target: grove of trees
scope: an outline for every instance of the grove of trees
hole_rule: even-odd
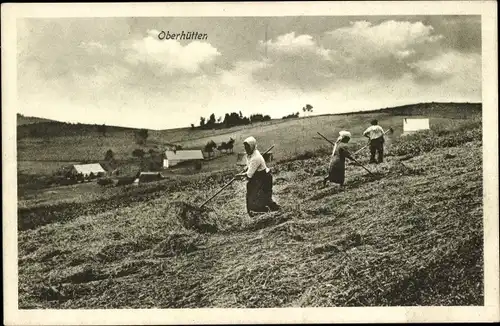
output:
[[[199,122],[199,126],[197,127],[193,124],[191,124],[191,129],[217,129],[228,128],[241,125],[246,125],[254,123],[261,122],[270,121],[271,117],[268,115],[264,115],[259,113],[250,115],[250,117],[243,116],[242,111],[237,112],[226,113],[224,118],[220,117],[216,118],[215,114],[213,113],[207,118],[201,116]],[[313,112],[313,106],[307,103],[302,109],[304,114]],[[300,113],[296,112],[282,117],[282,119],[298,118]]]
[[[299,112],[295,112],[297,113],[290,114],[286,116],[283,116],[282,119],[286,119],[297,118],[299,117]]]
[[[236,112],[226,113],[224,117],[218,117],[217,119],[214,113],[211,114],[208,119],[204,117],[200,117],[199,127],[195,127],[195,125],[191,123],[191,129],[197,129],[195,128],[204,129],[217,129],[228,128],[241,125],[246,125],[257,122],[269,121],[271,118],[269,115],[253,114],[249,117],[243,116],[242,111]]]

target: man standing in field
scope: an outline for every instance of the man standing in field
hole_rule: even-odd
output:
[[[252,216],[254,212],[263,212],[276,211],[280,209],[279,205],[272,200],[272,185],[273,179],[270,170],[266,165],[264,158],[257,149],[256,141],[254,137],[249,137],[244,141],[244,145],[247,161],[247,170],[243,173],[237,175],[238,178],[248,180],[247,185],[246,204],[248,214]]]
[[[369,139],[370,155],[371,153],[370,159],[370,163],[383,163],[384,139],[384,131],[382,127],[378,125],[378,121],[375,119],[371,121],[371,126],[364,131],[363,135]],[[377,155],[378,153],[377,160],[375,160],[376,153]]]

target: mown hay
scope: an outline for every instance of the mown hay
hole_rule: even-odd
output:
[[[47,262],[51,260],[56,257],[64,255],[68,253],[68,251],[64,251],[57,249],[51,250],[49,249],[47,253],[43,254],[40,258],[40,261],[45,262]]]
[[[389,172],[396,175],[403,176],[422,175],[426,171],[422,168],[414,168],[402,163],[403,162],[397,161],[389,168]]]
[[[84,283],[90,282],[107,278],[109,276],[94,267],[86,265],[86,266],[77,267],[75,271],[66,276],[62,277],[61,282],[66,283],[71,283],[75,284]]]
[[[452,159],[456,157],[456,155],[448,153],[447,152],[444,156],[445,159]]]
[[[213,211],[205,207],[201,208],[182,201],[178,201],[170,204],[167,209],[167,215],[173,216],[178,219],[181,224],[185,229],[192,230],[202,233],[214,233],[218,231],[218,227],[215,215]]]
[[[196,234],[188,233],[178,233],[172,232],[167,235],[165,239],[156,245],[153,249],[153,255],[160,257],[170,257],[193,252],[199,249],[200,244],[202,240],[200,236]]]
[[[373,168],[384,173],[384,179],[368,185],[369,175],[358,166],[347,171],[347,191],[316,201],[306,200],[314,194],[314,177],[301,182],[303,173],[287,172],[284,165],[282,174],[288,183],[275,188],[275,195],[285,211],[265,214],[256,218],[247,226],[257,232],[245,231],[244,196],[222,194],[209,205],[217,208],[217,215],[210,211],[198,212],[181,204],[171,205],[170,199],[202,203],[208,189],[217,189],[224,181],[207,186],[189,191],[183,186],[168,192],[170,197],[154,202],[140,213],[146,224],[120,224],[139,213],[134,209],[109,227],[119,229],[126,239],[154,233],[155,241],[145,253],[147,265],[137,265],[128,258],[107,265],[88,260],[95,268],[86,274],[80,269],[56,265],[52,266],[40,261],[42,250],[27,255],[36,246],[44,245],[53,239],[80,239],[90,232],[73,223],[49,236],[46,228],[20,232],[20,257],[34,258],[29,266],[20,266],[19,306],[25,309],[30,307],[63,309],[94,308],[234,308],[376,306],[438,306],[483,305],[483,234],[481,149],[477,142],[467,147],[425,153],[404,165],[423,169],[424,175],[406,175],[402,177],[391,172],[391,168],[401,169],[402,173],[412,172],[392,164],[392,160]],[[182,216],[196,213],[204,216],[222,231],[234,220],[234,228],[223,234],[200,235],[197,230],[185,228]],[[56,284],[61,277],[77,274],[91,280],[109,275],[106,279],[86,283],[70,284],[45,295],[53,301],[44,301],[32,290],[40,284]],[[82,242],[75,244],[75,255],[84,256],[91,253]],[[297,167],[324,168],[324,163],[312,159]],[[116,209],[113,201],[101,203],[98,211]],[[457,154],[457,159],[445,161],[442,156],[447,152]],[[179,234],[171,238],[166,235],[173,229]],[[294,219],[280,224],[280,217]],[[177,198],[171,195],[176,191],[183,191]],[[150,220],[157,209],[159,218]],[[201,247],[199,237],[208,242]],[[71,298],[62,304],[58,298]],[[124,197],[123,202],[130,206],[130,202]],[[80,212],[74,211],[73,215],[82,216]],[[77,294],[68,293],[73,288]]]
[[[283,215],[279,212],[275,212],[273,213],[267,213],[255,216],[250,223],[246,225],[245,230],[254,231],[262,229],[283,223],[291,219],[291,216]]]
[[[289,222],[288,222],[281,224],[280,224],[272,228],[268,231],[268,235],[274,238],[280,236],[285,238],[289,238],[296,241],[303,241],[304,239],[304,233],[301,226],[296,223],[293,223],[293,221]]]
[[[133,253],[145,250],[148,248],[147,244],[143,242],[135,241],[130,241],[132,242],[127,242],[115,244],[111,244],[104,247],[98,252],[97,257],[98,260],[106,262],[110,262],[122,259]]]

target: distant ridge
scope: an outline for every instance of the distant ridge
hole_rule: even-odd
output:
[[[459,117],[466,118],[482,111],[482,103],[458,102],[424,102],[393,107],[370,110],[341,113],[334,113],[308,116],[307,118],[313,118],[319,116],[343,115],[347,116],[376,113],[384,113],[392,115],[401,115],[406,116],[425,115],[438,112],[444,117]],[[63,134],[74,134],[73,130],[86,131],[96,131],[97,126],[101,126],[103,124],[88,124],[64,122],[45,118],[27,116],[17,113],[18,136],[25,137],[29,134],[29,130],[33,128],[35,123],[37,129],[41,128],[50,130],[59,125]],[[138,130],[141,128],[123,127],[106,125],[108,131],[125,131]],[[182,128],[158,129],[157,131],[189,129],[189,127]],[[276,121],[280,119],[272,119]]]
[[[358,111],[346,113],[339,113],[333,115],[351,115],[377,113],[388,113],[394,115],[425,115],[432,111],[438,111],[445,115],[450,114],[455,117],[462,112],[467,115],[476,114],[482,111],[482,103],[458,102],[425,102],[423,103],[419,103],[379,109],[362,111]]]
[[[37,123],[48,122],[55,121],[49,119],[36,117],[26,116],[23,115],[18,113],[17,116],[17,123],[18,127],[20,125],[32,124]]]

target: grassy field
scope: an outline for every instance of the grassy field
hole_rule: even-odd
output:
[[[167,144],[178,144],[186,148],[202,149],[208,141],[213,140],[218,144],[232,137],[235,141],[235,152],[243,151],[242,141],[250,135],[256,137],[262,151],[274,144],[273,155],[276,160],[285,160],[307,151],[313,151],[330,146],[318,137],[317,131],[334,140],[341,129],[349,129],[353,135],[352,143],[361,147],[366,141],[361,133],[368,125],[372,118],[378,118],[384,128],[392,127],[396,133],[388,140],[397,139],[402,132],[403,117],[428,117],[432,128],[439,128],[457,122],[467,121],[472,116],[480,114],[480,104],[447,104],[431,103],[386,109],[377,112],[337,115],[317,116],[288,120],[276,120],[250,125],[218,130],[193,130],[186,128],[167,130],[151,130],[146,145],[136,145],[133,129],[109,127],[107,134],[103,136],[88,126],[71,126],[75,131],[68,134],[66,129],[62,136],[52,137],[20,137],[17,142],[18,160],[19,164],[18,173],[24,176],[48,176],[64,165],[75,162],[97,162],[104,159],[106,151],[110,149],[114,152],[115,158],[121,161],[121,171],[135,175],[139,168],[136,160],[132,155],[133,150],[140,148],[147,152],[151,149],[160,152],[164,151]],[[214,171],[234,167],[237,156],[217,152],[219,159],[204,162],[203,171]],[[20,117],[20,123],[37,120],[33,118]],[[29,124],[20,125],[24,132],[29,134]],[[78,127],[83,130],[78,133]]]
[[[17,142],[18,160],[23,161],[89,161],[102,160],[108,148],[114,152],[117,159],[123,160],[131,158],[132,151],[137,148],[143,148],[146,152],[150,149],[164,150],[166,144],[177,144],[182,145],[186,148],[196,148],[201,149],[208,141],[213,140],[218,144],[223,141],[228,141],[231,136],[236,140],[235,146],[236,150],[242,150],[242,140],[251,134],[259,139],[262,147],[276,143],[277,156],[287,153],[293,156],[295,152],[318,147],[322,143],[313,141],[311,137],[316,136],[317,131],[321,132],[330,137],[336,138],[338,131],[345,128],[351,130],[356,140],[362,139],[361,132],[369,125],[369,121],[375,117],[380,120],[380,124],[387,128],[391,126],[395,129],[397,137],[402,131],[403,118],[410,116],[414,117],[423,116],[431,118],[431,125],[441,125],[443,121],[468,119],[472,115],[480,113],[480,104],[437,104],[420,105],[387,109],[373,113],[362,113],[338,115],[317,116],[288,120],[276,120],[250,125],[217,130],[204,130],[185,128],[166,130],[150,130],[147,143],[143,146],[137,145],[134,138],[134,129],[110,128],[105,137],[88,127],[72,126],[76,130],[81,127],[83,131],[56,137],[21,137]],[[23,125],[19,128],[30,128],[30,125]]]
[[[277,161],[271,164],[274,175],[274,198],[284,207],[283,211],[250,218],[245,213],[244,182],[235,183],[202,209],[196,207],[231,178],[237,167],[228,161],[225,169],[190,175],[169,175],[166,180],[137,187],[100,188],[88,183],[40,191],[37,195],[21,199],[18,204],[19,278],[19,308],[115,308],[284,307],[460,305],[483,305],[483,278],[482,131],[480,115],[472,119],[431,118],[431,131],[405,137],[398,137],[398,127],[393,125],[402,117],[379,114],[381,124],[396,128],[386,162],[370,167],[377,177],[371,177],[359,166],[348,164],[346,189],[341,191],[335,186],[321,187],[321,178],[325,174],[331,147],[312,137],[319,131],[332,138],[340,128],[348,128],[357,135],[367,124],[368,115],[317,117],[284,122],[253,130],[243,129],[233,133],[239,140],[249,133],[261,140],[262,148],[276,142]],[[355,150],[366,143],[357,137],[351,147]],[[185,144],[203,143],[206,138],[192,139]],[[366,164],[366,150],[358,157]]]

